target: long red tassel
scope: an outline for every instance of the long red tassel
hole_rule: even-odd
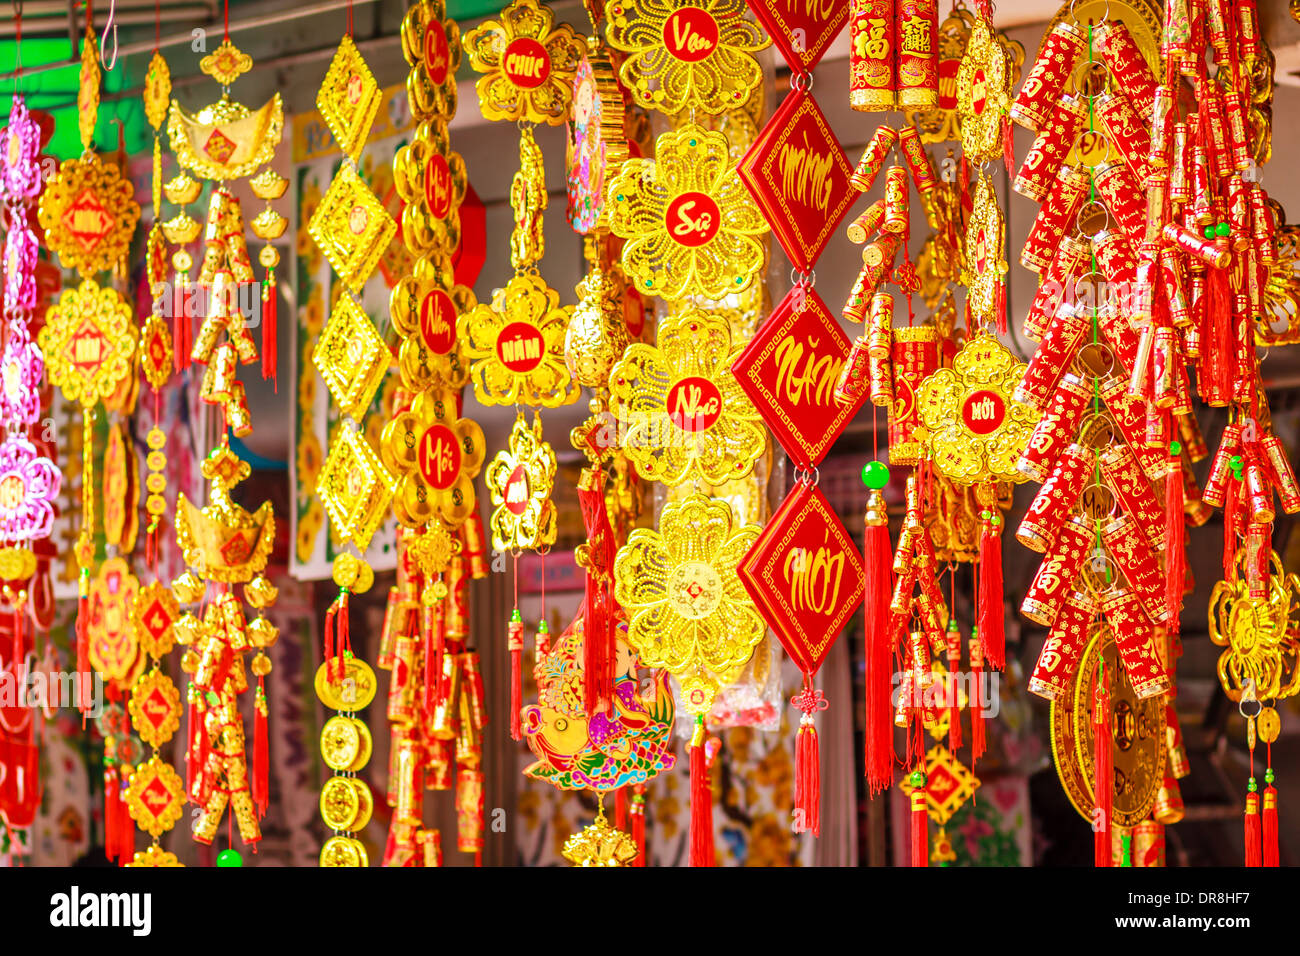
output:
[[[185,759],[186,763],[186,789],[187,795],[193,793],[197,774],[197,719],[198,713],[192,696],[187,702],[187,732],[188,742]]]
[[[520,740],[522,736],[521,727],[521,713],[523,705],[522,676],[523,623],[519,611],[514,609],[508,628],[508,647],[511,665],[511,682],[510,729],[512,740]]]
[[[263,678],[259,675],[254,720],[254,764],[253,775],[250,785],[252,799],[259,819],[264,817],[269,806],[269,744],[267,704]]]
[[[970,644],[970,656],[973,679],[973,692],[970,706],[971,714],[971,734],[972,766],[987,750],[983,696],[983,664],[984,660],[982,643],[978,637],[978,628],[973,626]]]
[[[89,639],[88,635],[89,615],[89,571],[82,568],[79,580],[78,610],[75,625],[76,640],[78,708],[84,717],[93,708],[92,693],[93,674],[89,659]]]
[[[694,732],[690,744],[691,811],[689,837],[689,865],[693,867],[706,867],[714,865],[711,782],[705,751],[705,725],[703,715],[696,715]]]
[[[820,694],[812,689],[810,679],[806,677],[805,690],[795,698],[795,705],[804,710],[797,735],[795,759],[796,768],[795,781],[794,810],[802,825],[802,829],[812,832],[815,838],[820,836],[820,767],[819,744],[813,712],[821,698]]]
[[[344,590],[340,593],[338,615],[335,622],[336,628],[335,666],[337,670],[335,679],[340,681],[346,676],[345,651],[351,650],[349,620],[349,592]]]
[[[1263,795],[1262,822],[1263,837],[1262,842],[1262,864],[1267,867],[1279,867],[1279,850],[1277,804],[1277,792],[1272,783],[1272,773],[1270,768],[1266,776],[1268,783]]]
[[[120,779],[117,791],[118,808],[117,815],[119,830],[117,845],[119,865],[125,866],[133,860],[135,844],[135,827],[126,802]]]
[[[639,867],[647,866],[646,853],[645,830],[645,808],[644,785],[639,784],[634,786],[630,810],[632,835],[637,847],[638,853],[633,865]]]
[[[1247,794],[1244,827],[1245,857],[1245,866],[1250,867],[1261,867],[1261,839],[1259,809],[1259,794],[1252,791]],[[1256,786],[1252,777],[1251,786]]]
[[[963,741],[961,719],[961,711],[956,686],[956,673],[951,679],[953,683],[950,691],[952,698],[950,709],[948,742],[950,751],[955,753],[961,748]]]
[[[1094,837],[1094,864],[1098,867],[1108,867],[1112,864],[1110,827],[1113,805],[1114,776],[1110,716],[1110,693],[1103,674],[1098,677],[1093,716],[1094,746],[1094,774],[1095,806],[1093,823]]]
[[[277,334],[277,290],[274,269],[269,269],[266,278],[261,287],[262,315],[262,343],[261,370],[263,379],[271,379],[275,389],[278,393],[277,367],[278,363]]]
[[[1184,487],[1180,457],[1181,445],[1173,441],[1170,448],[1171,457],[1165,483],[1165,530],[1164,534],[1166,569],[1165,605],[1169,615],[1167,625],[1170,636],[1176,639],[1180,629],[1180,616],[1186,572],[1184,496]]]
[[[192,336],[192,318],[188,315],[191,292],[186,276],[178,273],[173,291],[172,306],[172,336],[174,352],[174,367],[177,372],[183,371],[191,366]]]
[[[996,513],[985,512],[979,547],[980,576],[979,580],[978,611],[979,629],[985,657],[990,666],[998,670],[1004,669],[1006,664],[1003,582],[1001,544],[1001,515]]]
[[[1238,525],[1238,509],[1240,482],[1233,476],[1228,476],[1223,513],[1223,546],[1221,559],[1224,580],[1232,580],[1239,532]]]
[[[924,773],[917,771],[920,777],[920,784],[913,789],[910,795],[911,816],[910,830],[911,867],[927,867],[929,861],[928,816],[926,808],[927,795],[926,791],[927,785]]]
[[[114,861],[118,858],[117,843],[120,831],[117,818],[120,804],[118,792],[116,767],[104,769],[103,779],[104,787],[104,837],[105,855],[110,861]]]
[[[628,819],[627,813],[628,809],[627,786],[618,788],[615,792],[615,805],[614,824],[615,828],[621,831],[627,831]]]
[[[884,495],[878,490],[870,493],[865,520],[864,544],[865,612],[865,695],[866,699],[865,728],[865,766],[871,795],[887,790],[893,785],[894,739],[892,695],[892,647],[894,632],[891,623],[890,603],[893,587],[892,553]]]

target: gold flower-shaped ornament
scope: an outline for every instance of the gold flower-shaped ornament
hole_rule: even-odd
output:
[[[419,527],[436,517],[452,528],[461,525],[476,508],[476,497],[473,480],[480,472],[485,456],[485,440],[480,426],[469,418],[455,418],[455,396],[428,389],[417,395],[410,409],[397,414],[384,428],[381,446],[384,463],[400,477],[394,499],[394,510],[400,522],[409,527]]]
[[[722,317],[691,308],[677,314],[660,325],[657,345],[634,343],[612,370],[609,383],[615,420],[622,435],[621,446],[643,476],[673,487],[694,476],[714,485],[746,475],[765,450],[765,434],[760,414],[741,389],[729,366],[740,350],[733,350],[729,323]]]
[[[573,82],[578,64],[586,46],[570,25],[563,23],[555,28],[553,11],[534,0],[516,0],[501,12],[500,20],[488,20],[463,36],[463,45],[474,71],[484,74],[477,82],[476,89],[483,116],[489,120],[506,120],[559,125],[568,118]]]
[[[526,548],[544,550],[554,543],[557,531],[555,506],[550,498],[557,467],[553,448],[543,440],[540,418],[535,418],[532,426],[526,424],[521,412],[512,429],[508,449],[501,451],[488,466],[485,477],[495,509],[489,521],[493,549],[516,552]]]
[[[726,502],[695,494],[664,507],[658,530],[635,528],[615,559],[615,598],[629,615],[628,643],[638,651],[644,666],[667,669],[680,679],[685,710],[693,714],[708,713],[719,689],[734,680],[767,629],[737,575],[737,566],[756,541],[761,529],[755,525],[736,527],[731,508]]]

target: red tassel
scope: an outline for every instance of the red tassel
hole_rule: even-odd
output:
[[[1110,697],[1104,674],[1099,675],[1095,695],[1093,722],[1094,742],[1094,773],[1095,805],[1093,821],[1094,839],[1094,865],[1098,867],[1108,867],[1112,865],[1110,826],[1113,804],[1114,778],[1110,716]]]
[[[339,597],[339,609],[336,621],[336,628],[335,665],[337,669],[335,679],[342,681],[346,674],[345,652],[351,652],[349,620],[349,591],[343,590]]]
[[[75,625],[76,640],[78,708],[84,718],[93,707],[93,673],[89,658],[89,644],[88,629],[90,617],[89,606],[89,571],[82,569],[80,576],[77,618]]]
[[[172,306],[172,335],[174,354],[174,367],[177,372],[183,371],[191,366],[192,338],[192,317],[188,314],[192,295],[186,274],[178,273],[173,291]]]
[[[269,743],[267,705],[263,678],[259,676],[254,718],[254,766],[251,784],[251,796],[259,819],[265,817],[269,804]]]
[[[1232,301],[1227,270],[1210,267],[1206,273],[1206,310],[1204,318],[1206,328],[1202,335],[1201,358],[1199,365],[1198,391],[1204,401],[1222,404],[1232,395],[1232,377],[1235,366],[1232,329]]]
[[[1238,508],[1240,481],[1230,475],[1227,479],[1223,517],[1224,525],[1222,555],[1221,559],[1224,580],[1234,580],[1233,569],[1239,538]]]
[[[262,344],[261,369],[263,379],[271,379],[278,394],[277,366],[278,362],[277,337],[277,294],[274,270],[270,269],[261,287],[262,317]]]
[[[120,831],[117,818],[120,804],[118,790],[116,768],[105,768],[103,775],[104,793],[104,844],[106,857],[112,862],[118,858],[117,843]]]
[[[970,705],[971,719],[972,766],[987,750],[985,722],[984,718],[983,687],[983,648],[978,636],[978,628],[973,626],[970,644],[970,653],[973,681],[973,691]]]
[[[958,699],[956,680],[957,675],[955,671],[950,679],[954,682],[951,686],[952,701],[950,707],[949,740],[948,745],[950,752],[955,753],[961,748],[963,741],[961,719],[961,711]]]
[[[588,543],[585,585],[584,655],[585,703],[588,713],[605,713],[611,709],[614,692],[614,669],[616,656],[617,626],[609,576],[616,554],[614,535],[605,506],[604,475],[603,471],[588,469],[583,472],[579,480],[578,497]]]
[[[1245,855],[1245,866],[1250,867],[1261,867],[1261,832],[1259,812],[1259,795],[1254,792],[1248,792],[1246,800],[1245,822],[1244,829]],[[1255,783],[1252,778],[1251,785]]]
[[[630,809],[632,828],[632,835],[638,850],[637,857],[633,865],[639,867],[647,866],[646,855],[645,830],[645,808],[644,785],[639,784],[634,786]]]
[[[825,702],[820,692],[812,689],[810,676],[806,674],[804,689],[791,702],[803,712],[796,740],[794,809],[798,831],[811,831],[814,837],[820,837],[820,769],[819,744],[813,712],[824,708]]]
[[[979,567],[978,622],[985,658],[991,667],[1001,671],[1006,664],[1003,582],[1001,546],[1001,531],[1002,519],[999,513],[985,511],[983,515],[983,525],[979,546]]]
[[[922,772],[920,785],[913,789],[910,795],[911,817],[910,833],[911,867],[927,867],[929,862],[928,817],[926,806],[926,783]]]
[[[190,698],[187,703],[187,732],[188,742],[185,759],[186,765],[186,790],[187,794],[195,793],[195,782],[198,768],[197,761],[197,750],[198,740],[197,736],[198,724],[196,719],[198,715],[194,700]]]
[[[1263,793],[1262,824],[1262,862],[1264,867],[1279,867],[1279,851],[1277,805],[1277,791],[1270,783]]]
[[[705,727],[703,714],[695,717],[695,727],[690,746],[691,811],[689,837],[689,865],[693,867],[708,867],[714,865],[711,781],[705,751]]]
[[[522,676],[523,622],[517,609],[512,612],[512,617],[508,627],[508,646],[511,664],[511,685],[510,730],[512,739],[517,741],[521,739],[521,713],[523,705]]]
[[[865,589],[865,659],[866,663],[865,766],[871,795],[890,789],[893,783],[894,745],[893,709],[891,700],[893,684],[892,646],[895,633],[891,623],[890,602],[893,588],[892,553],[884,496],[880,491],[873,491],[869,498],[865,521],[864,554]]]
[[[135,827],[124,797],[124,792],[120,780],[116,790],[118,805],[117,816],[119,828],[119,834],[117,842],[118,860],[122,867],[133,861],[135,849]]]
[[[615,792],[615,815],[614,824],[615,828],[621,831],[626,831],[628,827],[628,820],[627,813],[628,807],[627,786],[618,788]]]
[[[1012,170],[1016,168],[1013,131],[1012,123],[1007,120],[1003,120],[1003,146],[1005,166],[1006,170]],[[1005,328],[1001,331],[1005,332]]]
[[[1180,629],[1180,616],[1186,573],[1184,487],[1180,458],[1181,446],[1175,441],[1171,446],[1171,457],[1165,483],[1165,532],[1164,536],[1166,569],[1165,605],[1169,615],[1167,625],[1170,636],[1176,638]]]

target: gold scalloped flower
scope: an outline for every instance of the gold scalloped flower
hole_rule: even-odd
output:
[[[925,435],[921,438],[939,473],[962,486],[991,481],[1023,482],[1028,479],[1016,466],[1039,417],[1029,405],[1014,400],[1013,395],[1027,367],[990,334],[982,333],[969,340],[956,355],[951,368],[938,370],[925,379],[917,391],[916,402]]]
[[[657,295],[670,302],[688,294],[718,299],[747,289],[764,266],[765,248],[761,238],[770,228],[735,169],[726,135],[689,124],[657,138],[655,160],[637,159],[627,161],[608,187],[611,232],[626,240],[622,254],[623,268],[641,292]]]
[[[690,307],[665,321],[659,328],[656,345],[633,343],[611,371],[609,385],[615,418],[621,433],[621,446],[642,476],[675,487],[693,476],[714,485],[748,474],[767,446],[761,416],[740,387],[729,367],[740,350],[733,351],[730,329],[725,318]]]
[[[697,108],[711,115],[744,105],[762,80],[762,70],[753,54],[772,44],[761,27],[748,17],[744,0],[693,0],[689,4],[670,0],[619,0],[607,8],[609,20],[606,32],[609,45],[627,55],[620,69],[620,80],[640,105],[668,113]]]
[[[681,680],[684,708],[692,714],[708,713],[716,694],[751,657],[767,628],[738,577],[737,566],[756,541],[761,530],[756,524],[736,527],[729,503],[696,494],[664,508],[658,529],[635,528],[615,559],[615,598],[629,615],[628,642],[638,651],[644,666],[667,669]]]
[[[458,335],[478,400],[484,404],[556,407],[574,402],[582,391],[565,362],[565,337],[573,306],[559,307],[559,295],[534,273],[514,275],[503,289],[497,291],[490,305],[481,304],[458,317]]]
[[[485,440],[480,426],[469,418],[455,418],[456,402],[453,394],[427,389],[417,395],[410,408],[395,415],[383,429],[380,447],[384,463],[400,477],[394,498],[394,511],[400,522],[409,527],[421,527],[436,517],[452,528],[459,527],[477,507],[473,479],[479,474],[485,457]]]
[[[500,20],[487,20],[463,36],[463,45],[474,71],[484,74],[475,84],[482,114],[487,120],[504,120],[561,125],[568,117],[576,68],[586,49],[585,44],[568,23],[553,28],[554,14],[548,7],[539,5],[536,0],[516,0],[501,12]]]
[[[557,514],[551,496],[557,465],[553,449],[542,437],[540,418],[535,418],[533,425],[527,425],[521,412],[512,428],[508,449],[498,453],[486,470],[485,479],[495,508],[489,522],[493,549],[516,552],[526,548],[545,550],[555,542],[557,530]]]

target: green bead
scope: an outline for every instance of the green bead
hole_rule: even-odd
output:
[[[1216,236],[1221,238],[1225,238],[1229,236],[1231,231],[1230,223],[1224,222],[1218,224],[1215,230]]]
[[[1275,778],[1274,771],[1270,768],[1266,769],[1265,778],[1266,783],[1270,785],[1274,782]]]
[[[1255,777],[1250,777],[1248,784],[1248,790],[1250,793],[1254,793],[1258,791],[1258,787]]]
[[[1215,227],[1212,225],[1206,225],[1203,230],[1204,238],[1212,240],[1215,236]]]
[[[227,849],[218,854],[217,863],[217,867],[242,867],[242,858],[238,851],[231,849]]]
[[[917,788],[925,786],[926,780],[926,776],[924,772],[918,770],[913,772],[910,776],[910,782],[912,786]]]
[[[549,634],[549,626],[544,619],[539,622],[537,630],[539,634]]]
[[[881,461],[871,461],[862,468],[862,480],[865,486],[874,490],[882,489],[890,482],[890,473],[888,467]]]
[[[1176,456],[1180,455],[1182,450],[1181,443],[1175,440],[1169,444],[1169,451],[1171,455]]]
[[[950,617],[949,621],[948,621],[946,630],[950,633],[956,633],[959,629],[954,617]]]
[[[517,608],[512,611],[510,619],[511,623],[518,623],[522,621],[522,617],[520,612]]]

